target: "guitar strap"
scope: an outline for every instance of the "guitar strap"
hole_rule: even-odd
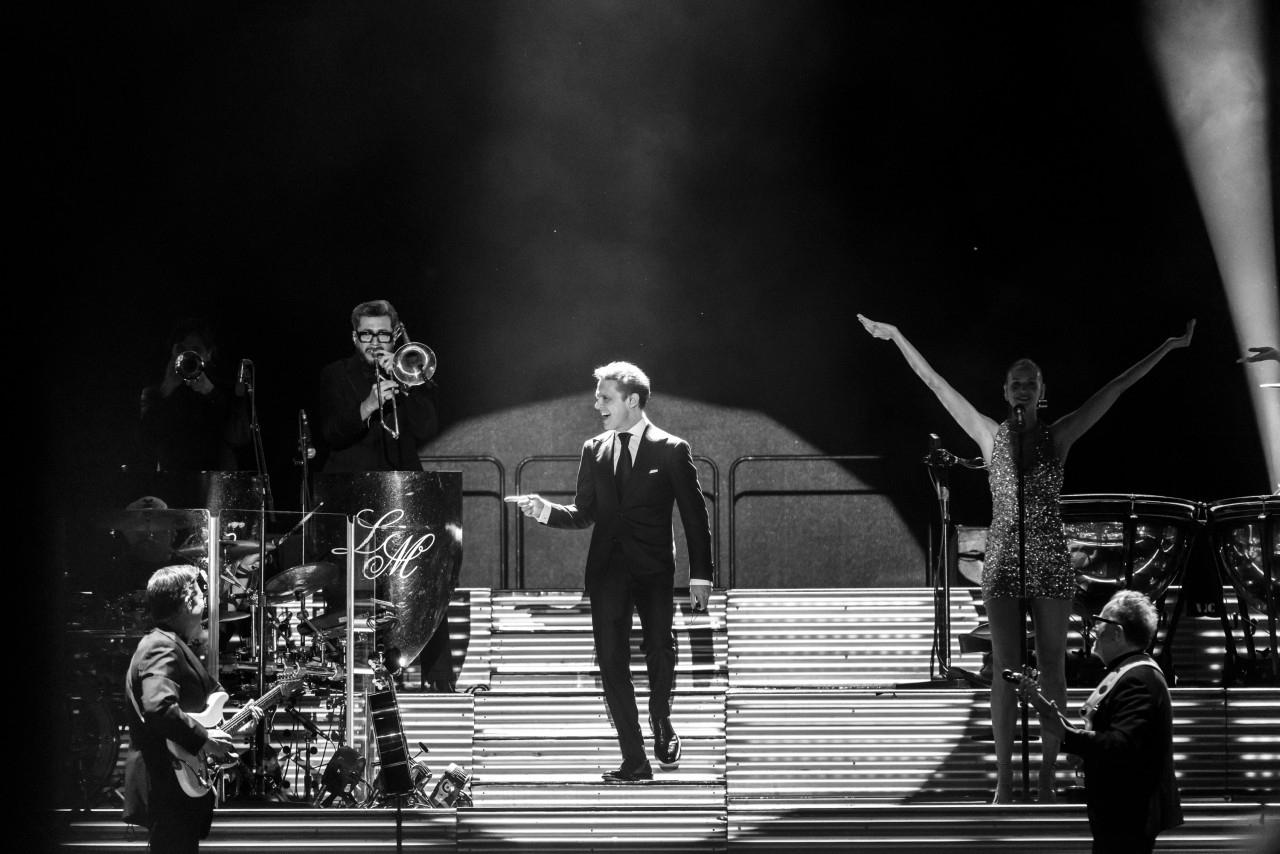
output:
[[[1159,668],[1157,664],[1152,658],[1138,658],[1126,663],[1116,670],[1110,673],[1102,680],[1082,706],[1080,715],[1085,719],[1085,731],[1093,731],[1092,720],[1097,708],[1111,688],[1121,676],[1133,668],[1146,666]]]

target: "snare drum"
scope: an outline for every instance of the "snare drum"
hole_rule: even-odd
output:
[[[1090,614],[1099,613],[1114,593],[1124,589],[1136,590],[1157,601],[1184,571],[1199,524],[1204,514],[1202,504],[1180,499],[1145,495],[1082,494],[1061,496],[1060,503],[1068,549],[1078,585],[1075,601],[1078,608]]]
[[[1230,499],[1212,503],[1208,507],[1208,522],[1211,549],[1219,570],[1227,576],[1240,599],[1252,610],[1275,617],[1277,602],[1280,598],[1280,496],[1260,496]]]

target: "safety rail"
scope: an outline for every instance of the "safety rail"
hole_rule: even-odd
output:
[[[708,490],[704,485],[701,490],[703,496],[711,502],[712,558],[714,568],[713,585],[719,587],[720,564],[719,559],[719,520],[718,503],[720,474],[718,466],[711,458],[699,455],[692,455],[695,463],[706,463],[712,471],[712,489]],[[523,472],[526,465],[534,463],[579,462],[581,455],[533,455],[523,459],[516,465],[514,481],[516,494],[524,494],[521,485]],[[516,589],[524,589],[524,517],[517,509],[516,542]],[[573,490],[548,490],[541,494],[560,496],[573,495]]]
[[[754,489],[738,494],[736,490],[737,469],[745,463],[760,462],[812,462],[835,461],[877,461],[885,459],[880,455],[812,455],[784,454],[780,455],[750,455],[739,457],[730,465],[728,477],[728,532],[729,538],[728,581],[727,588],[735,588],[736,526],[736,506],[740,498],[756,495],[799,496],[876,494],[877,490],[861,489],[817,489],[807,490],[785,489]]]
[[[482,489],[463,489],[463,497],[495,497],[498,503],[500,523],[498,527],[498,545],[500,556],[500,577],[503,588],[508,585],[509,573],[507,551],[508,533],[507,516],[505,511],[503,499],[506,493],[505,486],[505,468],[499,459],[490,455],[437,455],[418,457],[424,465],[431,462],[455,462],[488,463],[496,467],[498,478],[498,488],[496,492]]]

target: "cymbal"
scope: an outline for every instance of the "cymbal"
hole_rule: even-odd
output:
[[[219,623],[224,623],[244,619],[250,617],[250,613],[246,612],[230,610],[223,610],[219,612],[218,619]]]
[[[271,597],[283,597],[287,601],[298,596],[310,596],[337,581],[340,574],[336,565],[324,561],[296,566],[282,572],[267,581],[265,585],[265,592]]]
[[[260,542],[248,540],[236,540],[227,539],[219,541],[222,561],[233,561],[251,555],[260,553]],[[207,553],[207,544],[199,544],[178,549],[177,553],[186,557],[201,557]],[[267,542],[265,551],[269,552],[275,549],[275,543]]]

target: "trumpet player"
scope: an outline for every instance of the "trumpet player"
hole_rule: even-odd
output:
[[[244,398],[216,379],[217,346],[211,325],[201,319],[191,318],[181,321],[173,328],[168,339],[169,349],[161,382],[147,387],[142,391],[139,437],[143,458],[140,466],[145,469],[203,471],[240,470],[237,451],[250,440],[248,414]]]
[[[437,413],[426,381],[410,386],[395,378],[396,341],[405,335],[397,311],[387,300],[372,300],[357,305],[351,313],[353,355],[325,366],[321,375],[321,430],[330,451],[323,472],[422,471],[418,448],[435,436],[438,425]]]

